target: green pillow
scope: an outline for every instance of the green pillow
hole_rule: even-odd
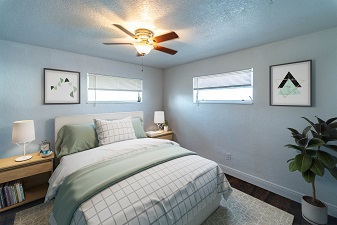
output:
[[[91,124],[68,125],[63,126],[58,133],[57,140],[55,144],[55,152],[57,157],[60,158],[63,156],[74,153],[83,151],[94,148],[98,146],[98,140],[94,124],[90,123]]]
[[[132,119],[132,123],[134,130],[135,134],[138,140],[139,137],[140,138],[147,138],[147,136],[143,128],[142,122],[140,118],[134,118]]]

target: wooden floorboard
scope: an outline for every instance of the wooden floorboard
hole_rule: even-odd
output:
[[[302,218],[301,213],[301,204],[286,198],[264,189],[229,175],[226,176],[230,183],[232,187],[233,187],[258,199],[276,207],[293,215],[294,215],[294,220],[293,225],[311,225]],[[13,209],[5,212],[0,213],[0,225],[13,225],[15,218],[15,214],[20,211],[34,206],[43,203],[43,199],[41,199]],[[328,225],[337,225],[337,218],[329,216]]]

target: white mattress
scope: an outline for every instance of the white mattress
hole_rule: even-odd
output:
[[[114,185],[107,188],[87,201],[83,202],[74,214],[71,224],[145,224],[188,224],[201,212],[205,210],[210,203],[218,202],[222,194],[226,199],[231,191],[230,185],[224,176],[221,170],[216,163],[196,155],[191,155],[172,160],[156,166],[132,176]],[[168,140],[145,138],[119,142],[90,150],[66,156],[62,158],[60,164],[56,169],[49,181],[50,185],[46,197],[46,201],[51,199],[56,196],[58,188],[62,183],[64,178],[80,168],[109,159],[120,158],[132,154],[138,153],[159,145],[171,144],[178,145],[177,143]],[[56,224],[52,215],[50,222]]]

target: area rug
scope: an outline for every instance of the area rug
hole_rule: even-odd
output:
[[[233,188],[233,192],[227,201],[222,198],[219,208],[201,225],[258,225],[291,225],[293,221],[294,216],[242,192]],[[51,211],[53,206],[53,202],[47,202],[19,212],[16,215],[14,225],[47,225]]]
[[[292,225],[294,217],[293,215],[266,203],[253,197],[238,190],[233,188],[233,191],[227,201],[222,198],[219,208],[214,212],[211,215],[202,225],[265,225]]]

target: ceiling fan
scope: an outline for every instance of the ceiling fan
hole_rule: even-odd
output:
[[[104,43],[102,44],[109,45],[133,45],[136,49],[138,53],[137,56],[144,56],[144,55],[149,53],[152,49],[173,55],[177,53],[177,51],[172,49],[157,45],[159,43],[177,38],[179,38],[177,34],[174,32],[167,33],[159,36],[154,37],[154,33],[150,30],[144,28],[136,29],[134,34],[126,29],[122,26],[117,24],[112,24],[136,40],[136,42],[132,43]]]

